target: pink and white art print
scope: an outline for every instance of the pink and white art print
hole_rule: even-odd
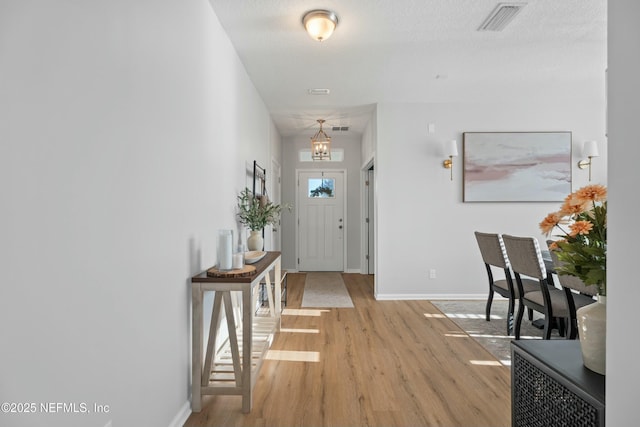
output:
[[[571,157],[572,137],[571,132],[467,132],[463,133],[464,167],[464,179],[463,198],[465,202],[561,202],[571,191]]]

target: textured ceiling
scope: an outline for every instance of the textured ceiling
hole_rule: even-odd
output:
[[[481,32],[476,30],[498,3],[494,0],[317,0],[209,0],[283,136],[296,135],[317,127],[316,118],[326,118],[329,126],[350,126],[351,132],[362,133],[374,104],[383,102],[497,102],[517,96],[533,99],[551,91],[561,91],[565,96],[580,99],[586,84],[603,85],[606,65],[606,0],[531,0],[502,32]],[[331,38],[321,43],[311,39],[302,28],[301,17],[307,10],[323,8],[335,11],[340,23]],[[312,96],[307,93],[312,88],[330,88],[330,95]]]

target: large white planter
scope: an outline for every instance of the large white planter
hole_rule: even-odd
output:
[[[600,374],[605,375],[606,358],[606,297],[602,296],[598,296],[598,302],[581,308],[576,311],[578,326],[578,330],[584,365],[589,369]]]
[[[250,235],[247,240],[247,244],[248,250],[253,251],[262,251],[264,244],[264,240],[261,234],[261,230],[254,231],[250,231]]]

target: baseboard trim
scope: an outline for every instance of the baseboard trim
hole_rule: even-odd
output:
[[[374,296],[376,300],[446,300],[487,300],[487,294],[378,294]]]
[[[348,270],[344,270],[343,273],[349,273],[362,274],[360,269],[346,269]],[[289,273],[298,273],[300,272],[296,269],[290,269],[288,268],[284,269],[283,267],[283,270],[285,270]]]
[[[188,400],[180,409],[179,411],[171,422],[168,427],[182,427],[191,414],[192,413],[191,408],[191,404]]]

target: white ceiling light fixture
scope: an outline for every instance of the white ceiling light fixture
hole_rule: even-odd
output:
[[[502,31],[515,17],[527,3],[521,2],[515,3],[499,3],[481,25],[478,29],[478,31]]]
[[[311,10],[303,15],[302,22],[308,34],[314,39],[321,42],[329,38],[335,29],[338,23],[338,16],[333,12],[328,10],[318,9],[316,10]]]
[[[311,139],[311,150],[312,160],[331,160],[331,138],[323,131],[322,126],[325,120],[321,119],[316,120],[320,125],[320,129]]]

